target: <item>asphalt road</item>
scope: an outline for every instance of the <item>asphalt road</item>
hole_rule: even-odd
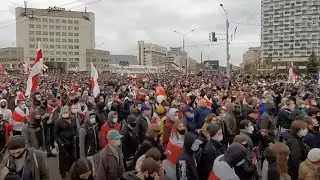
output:
[[[50,179],[53,180],[62,180],[59,172],[59,162],[58,157],[53,157],[55,158],[50,157],[52,158],[47,158],[48,168],[49,166]]]

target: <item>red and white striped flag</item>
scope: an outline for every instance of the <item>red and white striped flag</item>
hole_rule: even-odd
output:
[[[35,59],[33,67],[31,69],[30,74],[27,81],[27,87],[25,95],[30,97],[31,91],[32,93],[36,91],[37,87],[38,77],[40,73],[41,75],[43,68],[43,56],[42,51],[40,47],[40,43],[39,41],[37,53]]]
[[[170,62],[171,66],[173,66],[176,70],[183,71],[183,68],[179,66],[179,65],[174,62]]]
[[[294,73],[294,69],[293,62],[291,62],[291,66],[289,70],[289,82],[295,84],[296,80],[296,74]]]
[[[91,63],[91,79],[90,77],[92,92],[93,90],[93,96],[96,97],[99,95],[100,91],[100,89],[97,81],[98,79],[98,72],[96,68],[94,66],[92,62]]]

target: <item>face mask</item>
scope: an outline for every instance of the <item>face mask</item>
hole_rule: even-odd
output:
[[[26,108],[26,104],[20,104],[19,107],[23,110],[27,109]]]
[[[313,101],[311,101],[311,105],[313,106],[317,106],[317,102]]]
[[[10,155],[15,159],[21,159],[24,154],[26,151],[26,150],[25,148],[23,152],[21,152],[18,156],[14,156]]]
[[[116,139],[115,141],[115,145],[118,146],[122,145],[121,144],[121,140],[120,139]]]
[[[119,118],[113,118],[113,123],[116,123],[118,119]]]
[[[152,180],[156,179],[150,176],[143,178],[146,180]]]
[[[314,131],[319,132],[319,126],[314,126],[313,129]]]
[[[179,120],[179,117],[178,116],[174,116],[174,118],[175,120]]]
[[[132,130],[133,130],[136,124],[134,123],[130,123],[132,124],[128,124],[128,127]]]
[[[90,118],[90,123],[92,124],[96,123],[96,118]]]
[[[216,135],[218,136],[214,136],[211,138],[215,141],[220,142],[223,140],[223,135]]]
[[[178,130],[178,132],[180,135],[184,135],[186,130],[184,129],[182,130]]]
[[[1,105],[1,108],[6,108],[6,103],[5,105]]]
[[[242,165],[245,161],[244,159],[242,160],[235,165],[238,166]]]
[[[245,144],[241,144],[246,148],[248,148],[248,144],[247,143],[243,143]]]
[[[190,118],[194,118],[194,114],[190,114]]]
[[[254,130],[254,128],[251,124],[248,128],[248,130],[251,134]]]
[[[68,118],[69,117],[69,113],[65,113],[67,114],[62,114],[63,119],[64,118]]]
[[[307,129],[303,129],[305,130],[300,130],[298,134],[300,137],[303,137],[307,135],[308,131]]]

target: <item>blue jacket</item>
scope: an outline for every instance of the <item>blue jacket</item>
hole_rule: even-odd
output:
[[[320,148],[320,133],[318,132],[314,132],[309,130],[308,134],[304,137],[305,141],[310,147],[311,148]]]
[[[205,121],[205,118],[211,113],[211,109],[207,107],[199,107],[194,110],[194,124],[195,124],[197,129],[200,129],[203,125]]]

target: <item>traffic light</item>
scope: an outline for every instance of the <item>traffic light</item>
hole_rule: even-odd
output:
[[[209,35],[209,41],[212,42],[217,42],[217,39],[215,35],[215,32],[211,32]]]

